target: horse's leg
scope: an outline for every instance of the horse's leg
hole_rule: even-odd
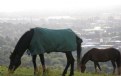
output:
[[[39,54],[40,60],[42,65],[43,73],[44,73],[46,69],[45,64],[44,54]]]
[[[100,66],[98,62],[96,64],[98,67],[100,71],[102,71]]]
[[[95,67],[95,71],[97,74],[97,67],[98,67],[100,71],[101,71],[101,70],[100,66],[98,62],[94,62]]]
[[[113,75],[115,72],[116,66],[115,61],[111,60],[113,67]]]
[[[36,56],[38,55],[34,55],[32,56],[32,60],[34,67],[34,76],[38,71],[38,69],[36,63]]]
[[[74,68],[73,63],[74,63],[74,59],[71,52],[67,52],[65,53],[66,54],[66,58],[67,58],[67,64],[63,72],[62,76],[65,76],[66,73],[67,73],[68,67],[70,66],[71,63],[71,73],[70,73],[70,76],[72,76],[74,74],[72,69]],[[72,63],[73,62],[73,63]],[[72,74],[72,75],[71,75]]]
[[[70,53],[70,60],[71,64],[70,75],[68,76],[73,76],[74,74],[74,61],[75,61],[71,52]]]
[[[67,64],[63,72],[62,76],[66,76],[65,75],[67,72],[69,65],[70,67],[70,62],[69,57],[67,53],[65,53],[66,55],[67,60]]]
[[[117,67],[118,73],[118,75],[121,75],[121,59],[120,58],[116,60]]]
[[[68,76],[73,76],[74,74],[74,59],[71,52],[66,52],[67,62],[66,68],[65,69],[63,73],[63,76],[65,76],[65,75],[67,72],[69,65],[71,65],[70,71],[70,75]]]
[[[96,62],[94,62],[95,71],[97,74],[97,67]]]

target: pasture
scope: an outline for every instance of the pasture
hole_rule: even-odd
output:
[[[33,76],[33,68],[29,67],[20,67],[15,71],[14,75],[11,76]],[[88,72],[82,73],[75,71],[75,76],[115,76],[111,74],[102,73],[100,74],[92,72]],[[62,74],[63,68],[62,70],[60,69],[53,69],[52,71],[52,69],[48,67],[46,71],[46,72],[45,76],[61,76],[61,72]],[[6,76],[7,71],[7,67],[5,66],[0,66],[0,76]],[[42,75],[41,71],[42,73],[41,66],[40,68],[40,72]],[[68,74],[65,76],[68,76],[69,72]],[[42,76],[41,74],[40,76]]]

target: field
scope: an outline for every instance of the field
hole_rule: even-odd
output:
[[[15,72],[13,75],[10,76],[33,76],[33,68],[27,67],[19,67]],[[45,75],[46,76],[61,76],[62,70],[56,69],[51,70],[53,69],[51,68],[47,68]],[[97,72],[97,74],[93,72],[94,73],[82,73],[75,71],[75,76],[113,76],[113,75],[104,73],[98,74]],[[0,66],[0,76],[6,76],[7,74],[7,67],[3,66]],[[41,72],[43,71],[40,69],[40,73],[43,74]],[[68,76],[68,74],[66,75]],[[41,74],[40,76],[42,76]]]

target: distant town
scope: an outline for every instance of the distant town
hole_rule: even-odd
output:
[[[64,29],[69,28],[73,30],[79,37],[83,39],[82,48],[82,55],[92,48],[106,48],[113,47],[120,50],[121,52],[121,14],[119,13],[115,14],[111,13],[104,13],[99,15],[83,16],[84,15],[78,16],[55,16],[39,17],[41,16],[33,17],[24,16],[20,17],[4,17],[0,16],[0,64],[3,65],[8,65],[9,63],[9,57],[15,46],[17,42],[24,32],[30,29],[31,28],[38,27],[54,29]],[[62,68],[65,64],[66,63],[66,58],[63,57],[66,55],[62,54],[58,53],[59,54],[51,53],[53,54],[46,55],[46,60],[49,60],[45,62],[47,63],[47,65],[54,67],[58,67]],[[27,56],[26,52],[25,55],[23,57],[22,66],[32,66],[31,57]],[[88,69],[92,71],[93,64],[92,63],[88,63]],[[108,73],[111,69],[112,65],[108,63],[107,64],[108,68]],[[75,58],[76,57],[76,53],[74,53]],[[51,60],[51,56],[52,58],[54,60]],[[58,59],[60,60],[62,61],[58,61]],[[104,65],[106,64],[102,64],[102,66]],[[64,58],[65,60],[63,60]],[[57,59],[54,59],[55,58]],[[38,61],[39,63],[39,60]],[[56,66],[53,66],[54,65]]]
[[[110,13],[104,13],[98,16],[93,16],[85,17],[79,16],[81,17],[73,16],[56,16],[40,17],[34,17],[36,18],[28,17],[12,17],[14,18],[8,17],[1,17],[0,20],[0,24],[1,30],[3,25],[7,23],[12,25],[12,24],[16,27],[21,27],[21,26],[25,28],[23,29],[26,29],[34,27],[39,27],[55,29],[59,29],[70,28],[84,40],[83,43],[83,47],[95,47],[99,48],[114,47],[120,50],[121,46],[121,15],[120,13],[116,14]],[[22,28],[18,29],[20,30]],[[21,33],[23,33],[22,31]]]

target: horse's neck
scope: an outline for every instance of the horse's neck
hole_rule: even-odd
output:
[[[19,50],[15,49],[13,53],[16,55],[14,56],[19,56],[19,58],[21,58],[26,50]]]
[[[88,54],[85,54],[82,59],[82,64],[86,64],[89,60],[89,58]]]

